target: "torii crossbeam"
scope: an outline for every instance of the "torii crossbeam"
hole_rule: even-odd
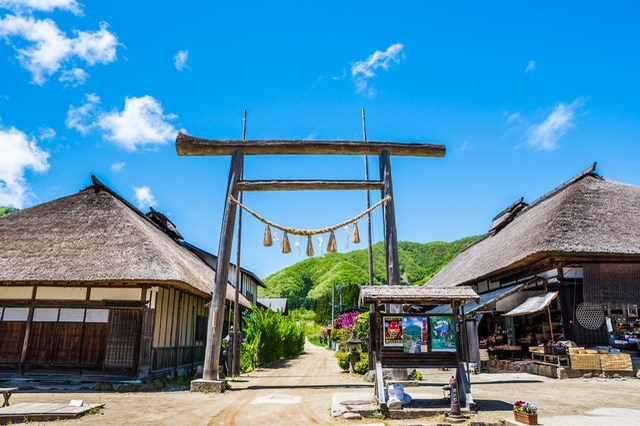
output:
[[[345,141],[271,140],[216,140],[199,138],[180,133],[176,136],[176,149],[179,156],[232,156],[219,245],[217,267],[209,316],[211,326],[208,330],[203,373],[203,380],[219,380],[219,357],[224,318],[225,295],[236,215],[236,204],[230,201],[229,196],[237,198],[240,191],[290,190],[334,190],[359,189],[363,190],[380,189],[382,198],[390,196],[391,201],[383,205],[384,238],[387,270],[387,281],[389,285],[400,285],[400,276],[391,173],[390,156],[445,157],[446,149],[441,145],[414,143]],[[379,155],[380,173],[380,181],[298,180],[243,181],[244,155]]]

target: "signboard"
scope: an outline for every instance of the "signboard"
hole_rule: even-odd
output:
[[[398,347],[403,346],[402,335],[402,317],[388,316],[383,317],[384,325],[383,330],[384,334],[383,345],[387,347]]]
[[[402,322],[402,327],[403,353],[414,354],[424,353],[428,352],[428,321],[426,317],[403,317]]]
[[[431,348],[432,351],[456,351],[457,344],[455,320],[453,316],[430,316],[430,326]]]

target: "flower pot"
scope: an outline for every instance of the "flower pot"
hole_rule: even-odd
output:
[[[537,413],[533,414],[522,412],[514,411],[514,419],[519,422],[529,425],[537,425],[538,423]]]

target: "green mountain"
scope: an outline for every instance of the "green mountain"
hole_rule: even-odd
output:
[[[0,206],[0,216],[2,216],[18,211],[17,209],[10,207],[8,207]]]
[[[363,249],[344,253],[328,253],[323,256],[308,258],[271,275],[265,279],[266,289],[260,289],[260,297],[287,297],[290,308],[303,307],[314,310],[322,319],[330,316],[331,287],[334,282],[338,287],[342,282],[342,294],[343,306],[347,309],[357,306],[360,285],[368,283],[368,269],[367,250]],[[426,243],[402,242],[398,243],[401,276],[403,281],[412,284],[423,284],[460,252],[481,236],[472,236],[448,243],[439,241]],[[386,283],[386,274],[383,242],[373,245],[374,265],[374,281],[377,285]]]

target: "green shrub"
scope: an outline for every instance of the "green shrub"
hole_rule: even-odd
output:
[[[360,352],[360,359],[354,365],[354,369],[355,373],[362,374],[369,372],[368,355],[366,352],[362,352],[361,354]]]
[[[352,333],[349,329],[343,328],[332,328],[330,333],[331,337],[332,340],[342,345],[348,340],[350,339]]]
[[[349,370],[349,356],[348,352],[337,351],[335,356],[337,357],[339,366],[342,370],[347,371]]]
[[[304,327],[298,324],[295,319],[284,315],[280,312],[274,312],[270,309],[262,309],[255,306],[252,313],[245,315],[244,320],[245,325],[244,329],[245,341],[241,347],[241,357],[240,366],[242,371],[249,371],[259,364],[269,363],[283,358],[301,354],[304,350],[305,335]]]

